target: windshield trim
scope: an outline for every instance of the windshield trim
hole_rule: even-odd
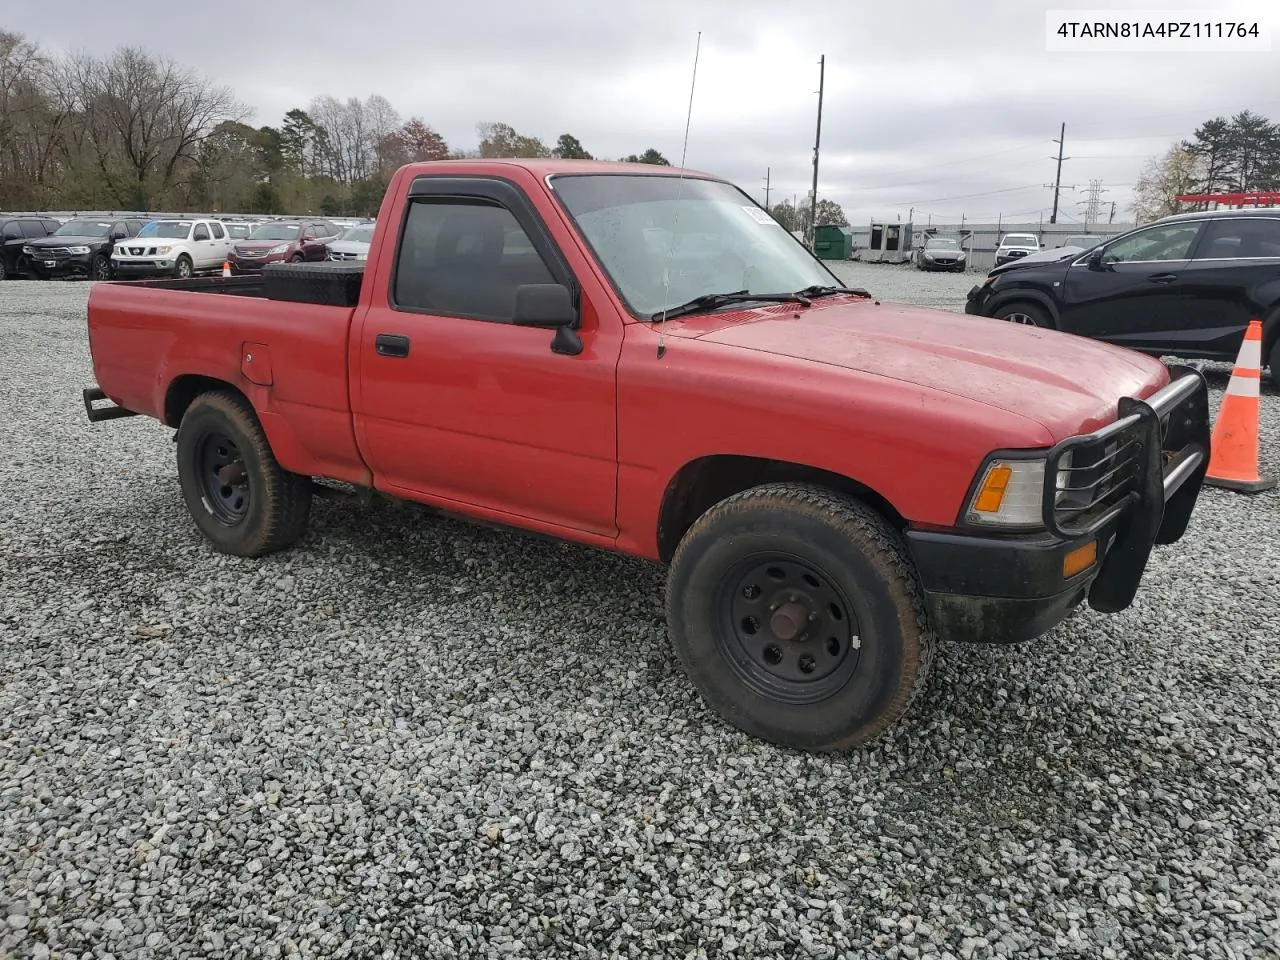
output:
[[[633,308],[565,202],[563,196],[554,187],[553,180],[583,177],[664,177],[670,179],[695,180],[726,185],[734,190],[755,208],[765,210],[740,187],[731,181],[707,174],[683,174],[660,172],[608,171],[555,172],[544,175],[544,183],[554,202],[594,267],[614,293],[616,302],[634,322],[652,326],[659,326],[668,320],[654,320],[651,313],[640,312]],[[779,224],[779,228],[832,279],[832,286],[843,287],[846,283],[838,277],[795,236]],[[709,308],[706,313],[714,313],[717,308]]]

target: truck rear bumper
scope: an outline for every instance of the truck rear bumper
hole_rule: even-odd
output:
[[[1067,439],[1048,451],[1043,506],[1044,532],[1020,537],[912,530],[906,535],[936,628],[943,637],[980,642],[1016,642],[1031,639],[1051,629],[1083,600],[1102,613],[1127,609],[1135,596],[1154,545],[1177,542],[1185,532],[1201,488],[1209,459],[1210,430],[1206,383],[1199,371],[1175,366],[1169,384],[1148,399],[1122,398],[1116,421],[1094,433]],[[1067,511],[1059,500],[1058,476],[1065,476],[1067,485],[1087,470],[1123,477],[1083,513]],[[1085,468],[1072,458],[1077,450],[1088,464],[1088,450],[1113,451]],[[1096,551],[1093,563],[1075,562]]]

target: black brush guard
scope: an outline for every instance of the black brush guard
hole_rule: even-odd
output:
[[[1109,533],[1113,538],[1089,593],[1090,606],[1102,612],[1118,612],[1132,604],[1154,545],[1177,542],[1186,531],[1209,465],[1210,433],[1207,384],[1200,371],[1184,366],[1170,366],[1171,382],[1145,401],[1127,397],[1119,401],[1116,421],[1093,433],[1069,438],[1048,452],[1042,516],[1047,530],[1066,541]],[[1079,493],[1089,498],[1066,508],[1058,500],[1064,494]]]

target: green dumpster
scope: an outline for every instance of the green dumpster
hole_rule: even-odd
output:
[[[853,242],[853,233],[848,227],[829,225],[822,225],[815,228],[814,247],[814,253],[818,258],[826,260],[848,260],[852,258]]]

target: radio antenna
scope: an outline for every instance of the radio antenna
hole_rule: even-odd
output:
[[[700,51],[701,30],[697,36],[683,143],[677,192],[677,200],[672,227],[672,233],[666,263],[663,270],[664,288],[663,304],[669,303],[670,276],[669,270],[676,240],[680,209],[679,202],[682,197],[686,161],[697,68]],[[663,328],[666,321],[665,308],[659,324],[659,343],[656,354],[660,359],[665,353],[665,334]]]

